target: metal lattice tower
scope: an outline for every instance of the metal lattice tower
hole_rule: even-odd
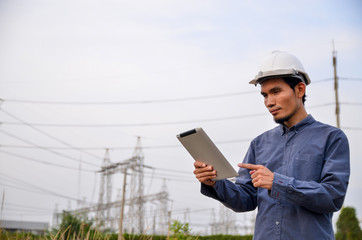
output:
[[[58,215],[60,215],[58,208],[58,204],[55,204],[55,207],[53,213],[53,220],[52,222],[53,228],[58,228],[60,224],[60,220],[59,222],[60,218],[59,220]]]
[[[111,219],[111,209],[108,207],[111,202],[112,194],[112,176],[113,172],[112,170],[108,170],[107,172],[106,170],[106,204],[107,208],[105,212],[106,212],[106,220]],[[104,163],[107,164],[108,167],[110,164],[109,150],[107,148],[104,159]]]
[[[138,136],[136,145],[129,167],[132,170],[130,182],[130,188],[131,190],[130,195],[130,199],[135,199],[131,203],[128,210],[128,232],[133,233],[137,232],[142,234],[144,231],[144,221],[143,217],[144,211],[144,181],[143,179],[144,157],[141,145],[141,140]]]
[[[236,213],[231,210],[220,204],[219,207],[219,219],[220,220],[216,221],[214,210],[212,213],[213,223],[212,221],[211,228],[211,233],[214,234],[227,234],[234,235],[238,234],[238,229],[236,225]]]
[[[99,192],[98,205],[98,209],[96,217],[96,221],[98,226],[102,226],[107,219],[110,219],[111,215],[111,211],[109,207],[106,207],[111,203],[112,189],[112,175],[113,171],[108,167],[111,165],[110,160],[109,151],[107,148],[106,150],[101,169],[102,174],[101,175],[101,180]],[[106,185],[106,194],[105,193],[105,183]],[[105,194],[107,199],[104,199]]]
[[[165,178],[163,181],[163,184],[161,188],[161,192],[165,194],[167,196],[164,198],[162,198],[158,201],[160,201],[159,208],[159,225],[161,226],[160,229],[160,234],[163,235],[167,234],[168,216],[168,192]]]
[[[80,214],[86,216],[94,213],[95,218],[98,229],[102,230],[109,229],[116,232],[121,226],[123,232],[142,234],[148,230],[152,229],[147,220],[147,213],[146,209],[151,204],[156,205],[157,212],[155,210],[153,233],[167,233],[167,228],[169,209],[168,203],[169,199],[165,180],[162,186],[161,192],[144,195],[144,168],[154,169],[144,164],[144,157],[141,145],[140,137],[138,137],[136,146],[134,151],[132,157],[121,162],[111,163],[108,148],[106,150],[100,172],[101,174],[98,203],[90,206],[80,206],[75,210],[68,209],[71,213],[79,215]],[[123,173],[122,199],[119,193],[117,199],[112,202],[112,176],[117,173]],[[54,216],[57,220],[61,218],[61,213],[54,212]],[[124,206],[126,210],[124,215],[123,211]],[[121,218],[121,209],[123,218]],[[156,228],[156,220],[158,223]]]

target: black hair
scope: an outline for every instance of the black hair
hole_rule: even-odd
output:
[[[293,90],[294,92],[295,90],[295,86],[299,83],[303,81],[299,78],[293,77],[284,77],[283,79]],[[302,100],[303,106],[306,100],[306,94],[304,94],[302,98]]]

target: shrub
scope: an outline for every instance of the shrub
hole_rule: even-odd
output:
[[[357,220],[355,209],[352,207],[344,207],[342,209],[337,222],[337,232],[335,236],[337,240],[358,240],[362,239],[362,234],[361,227],[360,229],[358,218]]]

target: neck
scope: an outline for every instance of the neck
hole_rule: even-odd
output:
[[[288,120],[283,123],[284,126],[289,129],[293,126],[295,125],[306,118],[308,115],[303,105],[289,120]]]

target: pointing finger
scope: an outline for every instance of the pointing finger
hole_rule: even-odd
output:
[[[237,165],[239,166],[239,167],[253,170],[257,170],[263,167],[262,165],[248,164],[242,163]]]

